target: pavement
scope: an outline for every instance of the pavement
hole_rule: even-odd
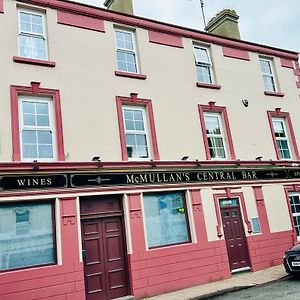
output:
[[[259,271],[255,272],[244,272],[233,274],[232,278],[220,281],[199,285],[169,293],[163,294],[156,296],[147,298],[147,300],[189,300],[208,299],[212,298],[216,296],[223,295],[230,292],[257,286],[262,285],[283,279],[283,278],[288,276],[284,269],[283,265],[279,265]]]

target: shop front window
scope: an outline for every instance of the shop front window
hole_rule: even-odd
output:
[[[28,267],[55,263],[54,239],[53,222],[53,211],[51,203],[33,203],[27,204],[20,203],[16,204],[0,205],[0,271],[5,270]]]
[[[163,193],[154,193],[144,194],[143,198],[148,246],[150,248],[169,245],[190,242],[190,236],[188,226],[187,216],[184,193],[180,192],[165,192]]]

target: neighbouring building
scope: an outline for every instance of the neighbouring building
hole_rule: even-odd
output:
[[[123,13],[63,0],[0,0],[0,221],[0,300],[105,300],[131,295],[137,299],[190,286],[224,279],[241,270],[257,271],[281,263],[283,251],[300,239],[300,162],[298,146],[300,142],[300,69],[298,63],[298,53],[164,23]],[[117,1],[105,1],[113,9],[118,10]],[[233,11],[229,10],[230,22],[237,23]]]

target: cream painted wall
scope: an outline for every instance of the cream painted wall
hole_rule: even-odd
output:
[[[215,191],[211,189],[206,189],[201,189],[201,194],[206,225],[206,228],[209,241],[218,240],[217,232],[216,228],[217,224],[217,220],[214,203],[214,199],[213,195],[222,193],[222,191]],[[239,193],[243,192],[247,212],[248,218],[251,223],[251,218],[258,217],[258,215],[252,186],[241,186],[240,188],[233,191]],[[240,201],[240,208],[242,220],[243,225],[246,236],[249,236],[247,225],[245,224],[242,206]],[[224,230],[221,228],[222,232]]]
[[[141,98],[152,99],[158,145],[161,160],[178,160],[184,155],[189,155],[190,159],[206,160],[197,105],[215,101],[216,105],[227,107],[235,150],[237,158],[244,160],[251,160],[258,156],[268,159],[276,159],[266,112],[280,106],[283,111],[290,111],[296,137],[300,137],[300,121],[299,92],[296,87],[293,70],[281,67],[279,58],[274,59],[276,71],[278,75],[281,91],[285,93],[285,98],[265,96],[263,92],[263,85],[257,53],[250,53],[251,62],[247,61],[223,57],[222,46],[211,45],[211,55],[214,63],[217,82],[223,87],[219,90],[196,88],[196,72],[193,59],[192,40],[183,38],[184,49],[149,43],[147,29],[136,28],[137,43],[141,72],[147,75],[147,80],[140,80],[115,76],[116,64],[113,24],[105,21],[105,33],[93,31],[57,24],[57,15],[55,10],[47,9],[48,38],[50,60],[56,61],[56,66],[52,68],[14,63],[11,58],[17,54],[17,25],[16,2],[5,0],[5,13],[0,15],[1,58],[0,63],[0,102],[1,106],[0,117],[0,161],[10,161],[12,157],[10,115],[10,98],[9,85],[14,84],[29,86],[31,81],[41,82],[41,87],[59,89],[61,94],[61,100],[65,150],[69,161],[88,161],[94,156],[99,154],[103,161],[121,161],[121,154],[115,96],[128,96],[132,92],[137,92]],[[245,108],[242,104],[242,99],[249,99],[249,107]]]
[[[212,241],[219,240],[219,238],[217,235],[217,231],[216,227],[218,223],[217,222],[216,212],[215,210],[213,194],[216,193],[211,189],[207,188],[203,188],[202,190],[201,188],[201,193],[202,203],[205,221],[208,240],[208,241]],[[224,237],[220,238],[224,240]]]
[[[264,194],[265,205],[268,217],[271,232],[276,232],[288,230],[292,230],[288,208],[286,202],[286,198],[283,186],[279,185],[264,185],[263,188],[263,196]]]
[[[244,197],[246,209],[247,211],[248,219],[251,223],[251,218],[257,218],[258,216],[258,214],[256,204],[256,200],[255,200],[253,188],[250,186],[248,187],[242,187],[241,191],[242,191]],[[246,236],[252,236],[257,234],[252,233],[250,234],[248,233],[248,229],[246,224],[244,221],[244,217],[243,215],[243,220],[244,228]],[[240,204],[242,216],[243,214],[243,213],[241,205]]]

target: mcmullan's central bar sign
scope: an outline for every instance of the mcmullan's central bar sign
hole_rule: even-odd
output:
[[[300,179],[300,168],[271,168],[269,169],[246,169],[224,170],[203,170],[197,171],[193,170],[189,171],[159,171],[155,172],[151,171],[145,172],[114,172],[76,173],[54,174],[6,175],[0,176],[0,189],[1,191],[18,189],[20,190],[27,189],[62,188],[71,188],[89,186],[135,185],[162,184],[185,183],[197,183],[220,182],[245,181],[272,180]]]

